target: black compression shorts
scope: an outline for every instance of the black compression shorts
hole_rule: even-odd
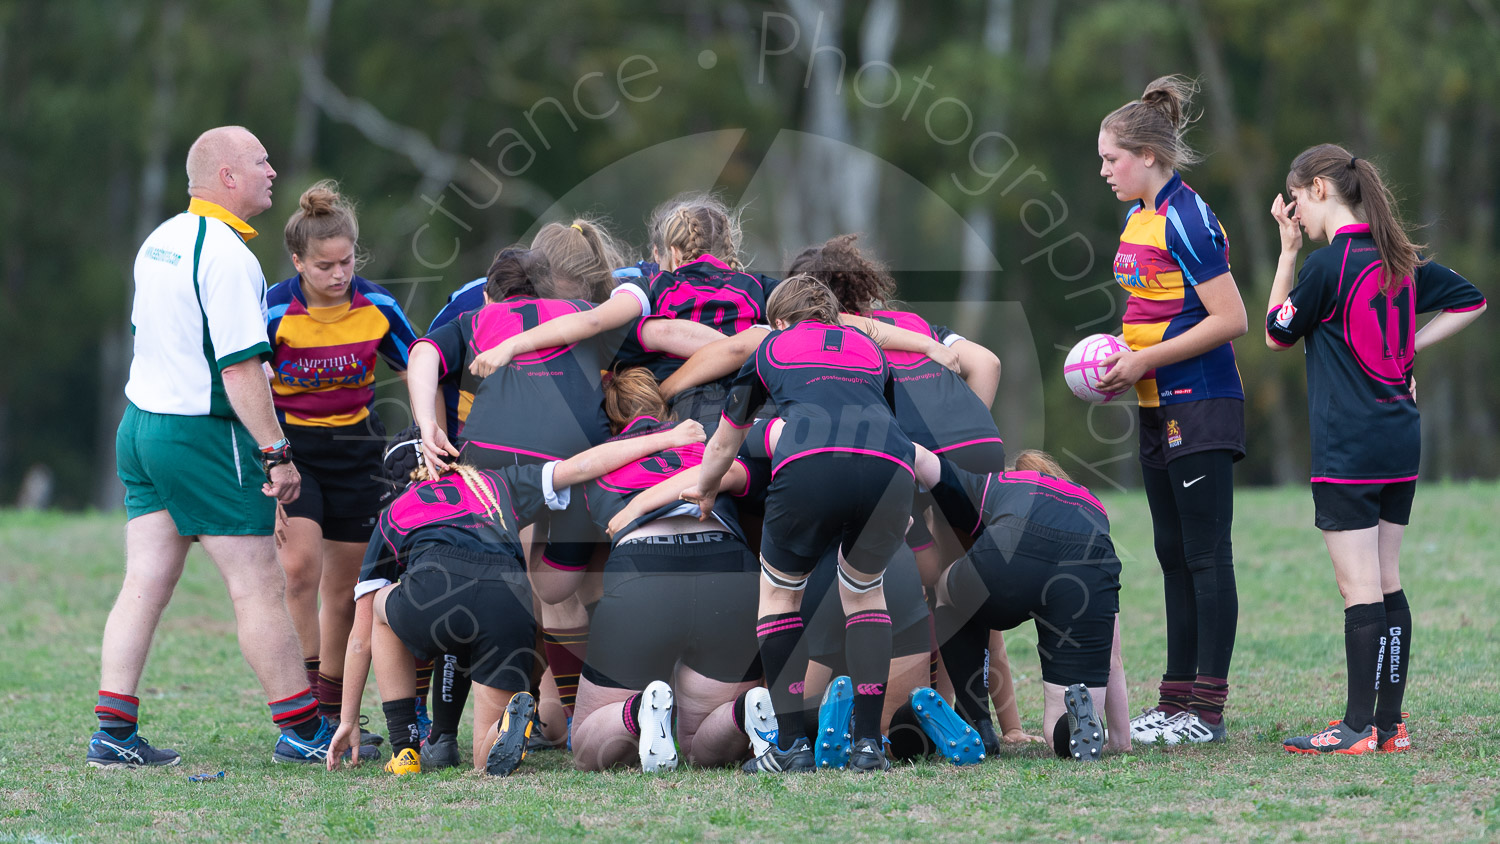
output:
[[[1109,538],[1061,531],[1030,523],[1018,517],[1008,517],[987,529],[984,539],[948,571],[947,589],[963,617],[974,617],[989,629],[1006,630],[1035,619],[1042,676],[1046,682],[1064,686],[1080,683],[1093,687],[1107,686],[1114,626],[1118,608],[1120,562]]]
[[[706,534],[689,534],[684,537],[707,536],[706,541],[677,542],[624,542],[614,548],[604,571],[603,594],[592,613],[589,647],[582,675],[597,686],[639,690],[655,680],[670,682],[677,661],[711,679],[726,683],[751,682],[761,675],[755,631],[759,589],[759,565],[749,549],[727,532]]]
[[[773,569],[789,575],[810,574],[829,550],[838,547],[853,569],[869,576],[882,571],[905,541],[915,486],[909,469],[885,458],[848,452],[829,452],[792,459],[778,468],[768,490],[761,554]]]
[[[529,689],[536,633],[530,588],[522,563],[509,557],[471,552],[449,546],[434,545],[423,548],[387,599],[386,614],[391,627],[418,660],[431,659],[446,652],[457,656],[462,664],[468,665],[474,683],[510,692]]]

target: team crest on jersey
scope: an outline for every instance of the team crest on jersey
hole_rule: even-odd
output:
[[[1284,329],[1288,328],[1296,313],[1296,309],[1289,297],[1279,309],[1275,321],[1275,325]]]
[[[1174,419],[1168,421],[1166,426],[1167,442],[1169,448],[1174,448],[1179,447],[1182,443],[1181,429],[1179,423]]]

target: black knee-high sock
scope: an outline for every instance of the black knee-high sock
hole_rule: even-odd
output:
[[[850,679],[855,691],[852,722],[854,739],[869,738],[881,740],[881,719],[892,654],[892,628],[890,616],[885,610],[857,611],[846,617],[845,647]]]
[[[799,738],[808,738],[802,712],[802,692],[807,666],[806,650],[802,646],[804,621],[799,612],[759,617],[757,624],[757,634],[761,659],[767,685],[778,720],[778,746],[785,751]]]
[[[1386,616],[1383,602],[1349,606],[1345,611],[1345,637],[1348,680],[1348,700],[1344,720],[1345,724],[1356,731],[1368,730],[1373,722],[1380,660],[1386,635]]]
[[[393,756],[408,748],[417,749],[420,744],[420,734],[418,730],[416,708],[417,699],[414,697],[383,702],[382,707],[385,715]]]
[[[985,661],[989,631],[981,624],[971,620],[953,629],[956,613],[950,606],[938,606],[934,616],[941,638],[947,630],[952,630],[940,644],[943,662],[955,691],[955,709],[970,725],[991,719]]]
[[[457,657],[451,654],[444,654],[434,661],[430,700],[433,735],[456,735],[464,708],[473,684],[466,669],[460,665]]]
[[[1404,589],[1384,595],[1386,636],[1375,711],[1375,723],[1381,730],[1392,731],[1402,719],[1402,708],[1406,681],[1410,668],[1410,655],[1412,616]]]

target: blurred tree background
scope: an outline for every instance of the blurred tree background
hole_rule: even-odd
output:
[[[186,203],[185,149],[204,128],[241,123],[259,135],[279,172],[274,208],[251,222],[264,234],[251,243],[271,284],[292,274],[280,232],[303,187],[331,175],[360,203],[365,276],[392,289],[421,331],[452,289],[483,273],[497,248],[528,237],[540,220],[605,213],[638,246],[648,208],[680,189],[716,189],[744,210],[752,266],[780,275],[789,252],[842,231],[856,231],[896,269],[912,306],[997,350],[1007,366],[995,412],[1008,443],[1052,449],[1083,482],[1131,485],[1135,477],[1133,412],[1080,404],[1060,382],[1063,351],[1087,333],[1116,330],[1123,300],[1108,269],[1123,212],[1097,174],[1096,133],[1100,118],[1166,72],[1198,77],[1203,118],[1188,137],[1208,158],[1186,176],[1224,221],[1252,333],[1235,344],[1249,399],[1250,453],[1240,468],[1241,483],[1303,483],[1308,460],[1301,355],[1271,355],[1258,329],[1278,246],[1268,208],[1295,153],[1316,142],[1337,141],[1382,165],[1431,254],[1494,293],[1500,16],[1493,0],[1336,0],[1308,5],[1271,0],[970,0],[940,5],[897,0],[621,4],[599,0],[546,4],[461,0],[392,5],[361,0],[101,0],[87,3],[0,2],[0,323],[14,360],[0,372],[0,502],[14,502],[27,475],[52,475],[55,507],[119,506],[111,449],[130,352],[131,263],[142,238]],[[1499,346],[1487,321],[1419,361],[1425,477],[1494,477],[1499,469]],[[405,390],[389,383],[381,409],[391,424]]]

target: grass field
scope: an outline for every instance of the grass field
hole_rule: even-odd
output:
[[[503,781],[452,771],[397,780],[370,766],[337,774],[271,765],[272,730],[261,695],[235,644],[230,605],[210,564],[197,551],[160,628],[140,696],[145,735],[184,754],[183,767],[131,772],[90,772],[83,763],[97,680],[100,630],[121,578],[123,515],[73,516],[0,512],[0,689],[6,704],[0,723],[0,840],[434,838],[438,839],[865,840],[1492,840],[1500,838],[1500,744],[1497,740],[1497,629],[1500,486],[1426,486],[1419,493],[1404,556],[1405,583],[1415,609],[1413,682],[1406,703],[1416,752],[1360,758],[1297,758],[1280,750],[1280,739],[1340,715],[1344,679],[1340,603],[1305,489],[1241,491],[1234,540],[1242,609],[1225,746],[1166,750],[1148,746],[1090,767],[1064,763],[1040,748],[1010,752],[973,769],[928,762],[866,777],[837,773],[768,779],[715,770],[683,770],[660,778],[637,773],[579,774],[558,751],[534,755],[516,776]],[[1122,618],[1133,708],[1150,704],[1163,656],[1161,593],[1142,496],[1107,497],[1124,564]],[[1028,731],[1041,732],[1035,633],[1022,628],[1008,639]],[[185,775],[222,770],[224,780],[193,784]],[[372,693],[366,711],[380,712]]]

